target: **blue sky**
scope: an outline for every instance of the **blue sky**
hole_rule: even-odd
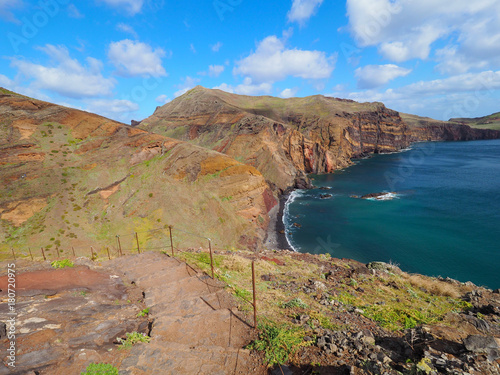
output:
[[[382,101],[391,109],[440,119],[480,116],[500,111],[500,2],[496,0],[359,0],[294,0],[277,2],[241,0],[178,1],[164,0],[94,0],[80,1],[58,0],[2,0],[0,4],[0,86],[40,99],[97,113],[127,123],[132,119],[141,120],[152,114],[155,109],[197,85],[248,95],[301,96],[320,94],[363,101]]]

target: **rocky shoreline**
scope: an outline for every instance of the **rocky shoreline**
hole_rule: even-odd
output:
[[[284,250],[293,250],[290,246],[286,237],[285,230],[285,226],[283,220],[284,211],[286,203],[289,197],[289,194],[283,194],[279,199],[278,205],[277,205],[270,210],[268,214],[270,219],[268,228],[267,229],[266,238],[264,242],[264,247],[269,250],[273,249]]]

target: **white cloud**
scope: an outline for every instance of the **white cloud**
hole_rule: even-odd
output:
[[[452,2],[445,0],[347,0],[347,13],[351,32],[360,47],[376,46],[384,57],[392,61],[400,62],[415,58],[426,59],[432,54],[432,45],[438,41],[446,41],[451,44],[437,56],[441,61],[440,70],[446,71],[462,72],[469,68],[481,66],[480,60],[485,61],[485,55],[498,57],[500,62],[500,50],[497,46],[500,41],[500,24],[496,15],[500,13],[500,3],[496,0],[456,0]],[[453,64],[452,57],[464,60],[459,64]],[[450,54],[454,49],[456,54]]]
[[[197,52],[193,43],[191,43],[190,45],[190,49],[195,55]]]
[[[211,50],[214,52],[219,52],[219,51],[223,44],[220,41],[216,43],[217,44],[211,45]]]
[[[23,7],[22,6],[22,0],[2,0],[0,3],[0,18],[5,20],[6,21],[10,22],[19,23],[19,22],[15,17],[11,10],[14,9]]]
[[[358,79],[358,88],[363,89],[370,89],[382,86],[386,84],[392,80],[396,78],[408,75],[411,71],[410,69],[406,69],[392,64],[388,64],[384,65],[368,65],[364,67],[356,69],[355,75]]]
[[[38,48],[49,56],[52,60],[50,66],[45,66],[33,63],[20,59],[15,58],[11,60],[11,65],[16,68],[22,76],[32,80],[31,87],[36,90],[49,90],[64,96],[73,98],[92,97],[96,97],[111,94],[116,82],[112,79],[106,78],[101,73],[103,66],[101,61],[90,57],[86,58],[87,66],[82,65],[78,60],[71,58],[66,47],[61,46],[45,45],[47,46]]]
[[[255,85],[250,77],[246,77],[243,83],[234,87],[225,83],[212,88],[232,93],[251,96],[263,94],[270,94],[272,90],[272,84],[264,82]]]
[[[144,3],[144,0],[100,0],[110,6],[115,8],[119,10],[123,10],[127,13],[132,16],[140,12]]]
[[[208,75],[211,77],[218,77],[225,69],[225,67],[221,65],[210,65]]]
[[[117,30],[118,30],[131,35],[136,39],[138,39],[138,35],[134,29],[131,26],[124,23],[120,23],[116,25]]]
[[[357,92],[335,92],[327,96],[343,96],[358,101],[381,101],[389,107],[400,111],[434,117],[440,120],[446,120],[452,117],[472,117],[497,111],[498,95],[496,91],[500,89],[500,71],[484,71],[479,73],[467,73],[447,78],[428,81],[421,81],[395,89],[388,89],[384,91],[368,90]]]
[[[234,88],[232,86],[225,83],[221,83],[223,84],[213,87],[212,88],[212,89],[216,89],[224,91],[230,93],[234,93]]]
[[[182,84],[176,86],[180,89],[174,93],[174,97],[176,98],[184,94],[196,86],[200,79],[194,78],[187,76]]]
[[[162,58],[166,54],[164,50],[160,48],[153,50],[153,48],[147,44],[141,42],[133,41],[128,39],[117,42],[112,42],[109,47],[108,57],[117,68],[119,73],[126,76],[145,76],[150,75],[154,77],[167,76],[166,72],[162,65]]]
[[[322,4],[323,0],[293,0],[292,8],[287,14],[289,22],[297,22],[302,25],[314,14],[315,14],[317,10]]]
[[[51,102],[56,102],[52,98],[40,91],[34,88],[28,87],[21,82],[19,82],[18,77],[14,80],[11,79],[4,75],[0,74],[0,86],[16,93],[40,100]]]
[[[294,97],[297,93],[298,92],[298,88],[294,88],[290,89],[291,88],[285,88],[279,95],[280,97],[285,98],[289,98]]]
[[[171,100],[168,96],[163,94],[159,96],[154,100],[162,105],[163,105],[171,101]]]
[[[13,81],[6,76],[1,74],[0,75],[0,86],[1,86],[8,89],[12,89],[14,85]]]
[[[286,49],[284,42],[275,36],[269,36],[259,43],[256,51],[245,58],[237,62],[234,71],[235,74],[240,74],[251,77],[255,82],[270,82],[282,80],[289,76],[297,77],[307,79],[322,79],[330,77],[334,68],[336,56],[327,56],[324,52],[318,51],[311,51],[295,49]]]
[[[69,4],[67,8],[68,14],[69,17],[77,19],[80,19],[85,17],[74,4]]]
[[[87,101],[87,111],[94,113],[110,118],[121,121],[124,121],[126,117],[130,117],[135,112],[139,110],[139,105],[135,103],[128,100],[112,99],[99,99]]]

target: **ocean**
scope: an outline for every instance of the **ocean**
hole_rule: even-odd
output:
[[[292,191],[285,206],[283,218],[288,242],[297,251],[312,253],[330,253],[333,257],[354,259],[362,262],[379,261],[396,263],[403,271],[434,276],[450,277],[463,282],[470,281],[478,285],[495,289],[500,287],[500,140],[486,141],[454,142],[433,142],[416,144],[405,152],[380,155],[357,161],[353,166],[329,175],[312,175],[313,183],[317,189]],[[359,197],[372,193],[387,193],[379,198],[363,199]]]

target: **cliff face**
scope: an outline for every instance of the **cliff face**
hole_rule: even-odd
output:
[[[278,194],[291,187],[303,188],[310,185],[306,173],[329,173],[351,164],[351,159],[374,153],[382,153],[398,151],[417,141],[444,141],[500,138],[499,131],[475,129],[455,123],[438,121],[399,113],[389,109],[380,103],[359,103],[349,100],[331,98],[317,95],[312,97],[283,99],[271,97],[251,97],[231,94],[218,90],[211,90],[198,86],[184,95],[157,109],[153,115],[141,122],[140,127],[146,130],[186,141],[224,153],[259,170]]]
[[[217,152],[118,123],[99,116],[8,93],[0,95],[0,244],[0,250],[6,251],[11,247],[23,249],[45,247],[49,252],[57,249],[93,245],[96,249],[106,245],[112,249],[116,244],[115,235],[146,231],[171,225],[212,238],[216,247],[238,246],[255,248],[264,237],[269,219],[267,213],[276,203],[269,186],[258,170]],[[165,239],[159,233],[140,237],[142,247],[165,245]],[[192,237],[183,239],[183,244],[201,245]],[[134,248],[130,240],[124,247]]]
[[[409,125],[409,137],[411,142],[422,141],[458,141],[481,140],[496,139],[500,138],[500,131],[492,129],[480,128],[472,128],[464,123],[459,123],[451,121],[447,122],[434,120],[429,118],[424,118],[413,115],[405,114],[401,114],[402,119]]]
[[[278,194],[290,187],[307,187],[309,183],[305,173],[329,173],[352,164],[350,159],[370,154],[396,151],[409,146],[408,128],[396,112],[388,109],[380,103],[361,104],[349,101],[318,96],[304,98],[282,99],[267,97],[249,97],[230,94],[217,90],[210,90],[198,87],[160,108],[150,117],[141,122],[140,127],[146,130],[191,142],[226,154],[258,169]]]

